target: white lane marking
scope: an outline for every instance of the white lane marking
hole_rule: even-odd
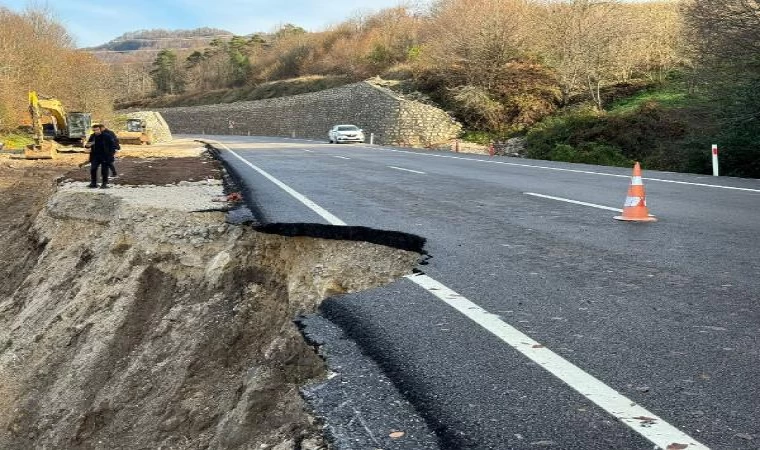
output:
[[[386,167],[388,167],[397,170],[409,172],[419,174],[427,174],[424,172],[410,169],[400,168],[402,167],[390,166],[390,165]]]
[[[314,153],[314,151],[306,149],[303,149],[303,151],[311,153]]]
[[[669,448],[674,444],[686,444],[689,450],[709,448],[666,422],[661,418],[616,391],[523,333],[503,321],[496,315],[489,312],[427,275],[415,274],[406,277],[458,311],[539,365],[585,397],[662,449]]]
[[[532,360],[654,444],[664,449],[673,444],[686,444],[688,450],[710,450],[708,448],[608,386],[500,319],[439,282],[426,275],[414,274],[406,277],[478,324],[527,357]],[[218,144],[291,195],[320,214],[329,222],[336,225],[346,225],[342,221],[283,183],[246,160],[223,144],[217,141]]]
[[[686,185],[724,189],[760,193],[760,189],[743,188],[737,187],[719,185],[700,183],[689,182],[670,180],[661,179],[653,178],[648,178],[644,177],[643,180],[653,181],[666,183]]]
[[[262,169],[256,166],[242,157],[223,143],[216,141],[209,141],[220,145],[241,161],[259,173],[285,191],[333,225],[345,226],[347,224],[335,216],[303,195],[288,186]]]
[[[349,160],[352,158],[344,157],[345,156],[329,155],[335,158],[346,159],[344,160]]]
[[[528,192],[524,192],[525,195],[537,197],[554,200],[575,204],[597,208],[612,211],[618,212],[622,212],[623,210],[619,208],[615,208],[597,204],[579,201],[558,197]]]
[[[513,163],[501,161],[484,160],[445,155],[429,154],[392,149],[383,148],[383,150],[400,153],[412,154],[422,156],[444,158],[503,165],[548,170],[604,176],[624,178],[630,178],[629,175],[612,174],[608,173],[580,170],[525,164]],[[667,183],[705,187],[750,192],[760,193],[760,189],[745,188],[712,184],[688,182],[644,177],[643,180]]]

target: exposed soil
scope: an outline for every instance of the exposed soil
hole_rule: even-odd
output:
[[[220,179],[222,173],[218,162],[209,155],[202,155],[198,157],[160,158],[141,158],[130,156],[118,158],[114,163],[119,177],[110,179],[110,183],[124,185],[143,185],[174,184],[184,181],[202,181],[208,179]],[[90,173],[88,165],[66,173],[65,178],[71,181],[90,181]]]
[[[313,311],[326,296],[356,291],[390,282],[415,267],[419,254],[373,244],[260,233],[248,227],[225,224],[222,212],[197,212],[189,198],[223,186],[203,181],[203,191],[187,179],[220,176],[214,161],[188,154],[202,150],[195,142],[171,149],[138,149],[143,159],[123,158],[121,183],[143,185],[106,191],[82,189],[80,181],[57,187],[54,180],[64,175],[75,180],[85,170],[76,166],[87,156],[73,155],[50,161],[0,160],[0,242],[3,276],[0,280],[0,448],[165,449],[325,449],[320,427],[306,411],[298,389],[307,382],[324,376],[323,363],[303,340],[292,321],[298,314]],[[171,153],[181,158],[163,159]]]
[[[55,188],[55,179],[71,168],[71,164],[57,162],[52,164],[39,161],[19,161],[7,159],[0,159],[0,249],[0,298],[4,298],[12,293],[35,264],[41,250],[29,230],[35,218]]]
[[[189,140],[176,140],[172,143],[147,146],[122,145],[122,150],[117,153],[115,167],[119,176],[110,180],[113,184],[126,185],[159,185],[174,184],[184,181],[201,181],[209,179],[221,179],[222,170],[218,161],[203,151],[203,145]],[[65,174],[66,179],[72,181],[90,181],[90,174],[89,165],[83,162],[81,166]]]

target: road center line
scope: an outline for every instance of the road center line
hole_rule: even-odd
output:
[[[352,158],[344,157],[345,156],[329,155],[335,158],[346,159],[344,160],[349,160]]]
[[[565,198],[557,197],[535,193],[526,192],[523,194],[530,196],[560,201],[575,204],[597,208],[612,211],[618,212],[622,212],[622,209],[605,206],[596,204],[573,200]]]
[[[419,174],[427,174],[424,172],[410,169],[400,168],[402,167],[390,166],[390,165],[386,167],[388,167],[397,170],[409,172]]]
[[[552,167],[544,166],[496,161],[445,155],[429,154],[400,150],[384,148],[382,149],[391,152],[410,154],[421,156],[453,159],[484,163],[495,164],[519,167],[548,170],[575,173],[624,178],[630,178],[629,175],[612,174],[600,172]],[[666,183],[696,186],[759,193],[760,189],[745,188],[712,184],[689,182],[646,177],[642,180]]]
[[[684,448],[688,450],[708,450],[710,449],[621,394],[594,377],[505,322],[498,316],[487,311],[441,283],[426,275],[415,274],[405,277],[410,280],[476,323],[539,365],[585,397],[660,448]],[[220,145],[236,157],[334,225],[346,225],[344,222],[290,187],[243,158],[224,144],[217,141],[209,141]],[[677,446],[676,444],[686,445],[687,447]]]

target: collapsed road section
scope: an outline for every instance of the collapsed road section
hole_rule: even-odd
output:
[[[313,311],[325,297],[380,286],[412,271],[420,258],[418,253],[360,241],[283,236],[225,222],[223,189],[219,165],[194,143],[173,144],[174,160],[171,151],[152,148],[150,153],[120,160],[120,182],[110,190],[87,190],[81,160],[48,162],[0,160],[1,235],[3,278],[0,282],[0,448],[242,448],[317,449],[329,447],[322,435],[322,425],[308,413],[299,391],[307,382],[328,378],[325,363],[302,338],[292,319]]]

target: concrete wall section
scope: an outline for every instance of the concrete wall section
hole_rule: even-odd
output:
[[[429,146],[447,142],[458,134],[462,127],[443,111],[432,106],[399,98],[390,91],[365,82],[361,82],[318,92],[265,100],[212,105],[158,109],[168,123],[173,133],[188,134],[204,133],[209,134],[261,135],[291,137],[294,132],[296,137],[327,140],[327,131],[336,124],[354,124],[364,129],[368,140],[370,133],[374,133],[376,144],[402,144],[418,146]]]

